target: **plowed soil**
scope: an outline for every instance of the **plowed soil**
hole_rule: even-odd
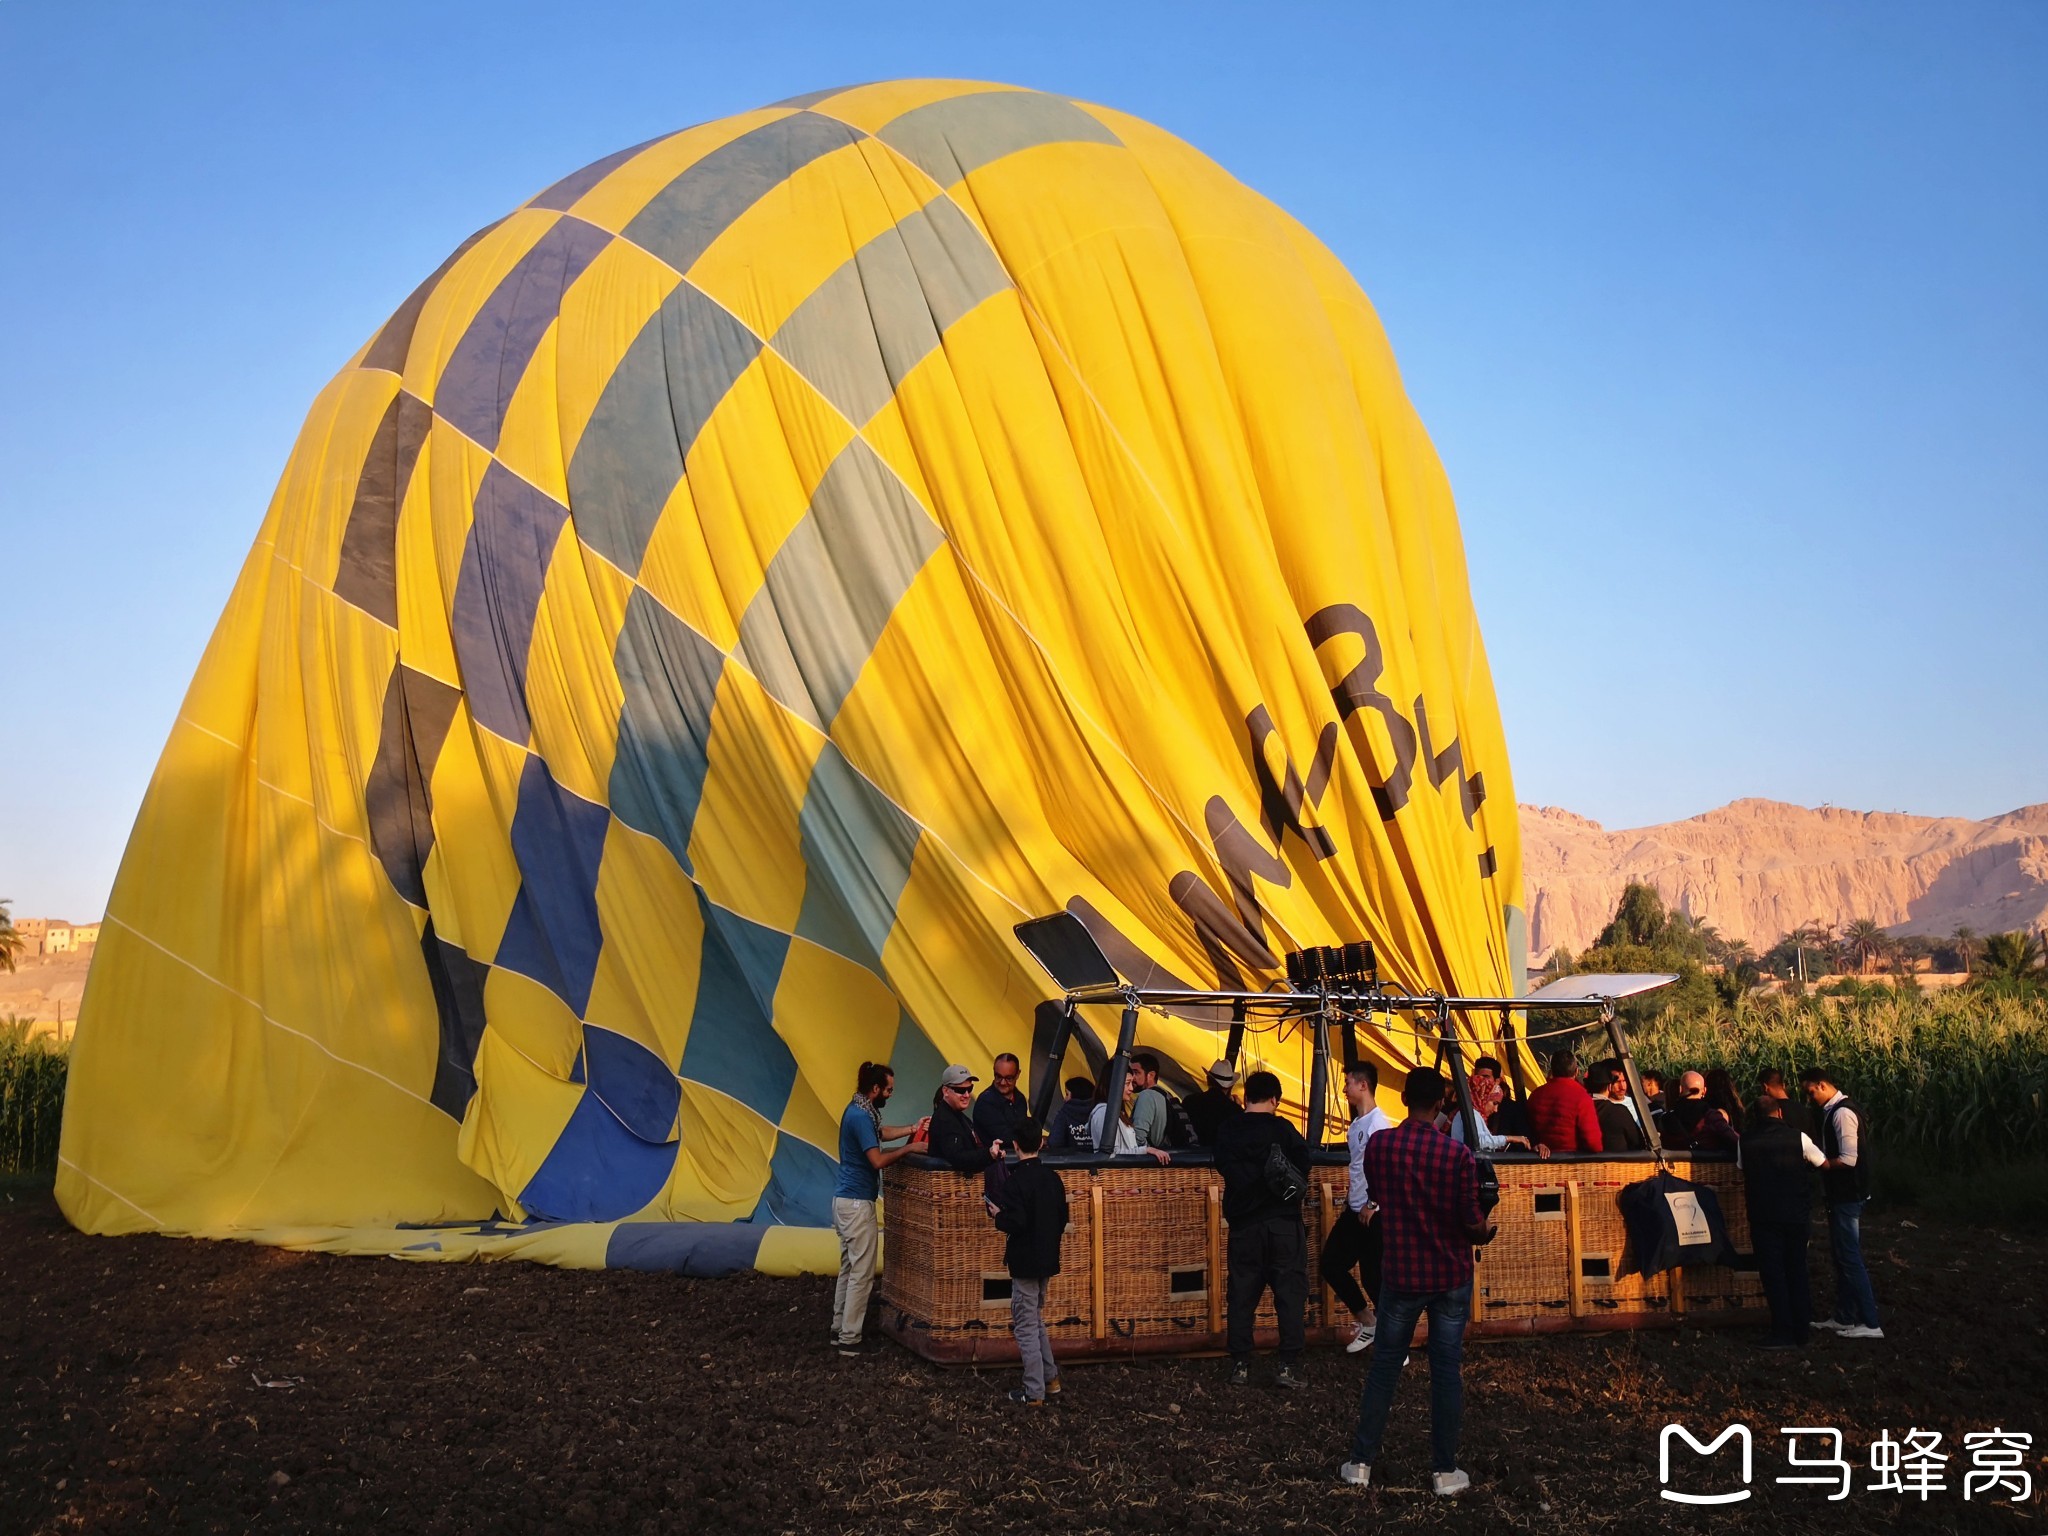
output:
[[[1307,1360],[1308,1391],[1279,1393],[1263,1364],[1249,1389],[1229,1389],[1217,1360],[1076,1366],[1059,1407],[1018,1410],[1005,1401],[1013,1373],[937,1369],[890,1345],[851,1361],[826,1348],[829,1279],[720,1279],[342,1259],[224,1243],[80,1236],[38,1195],[0,1202],[0,1532],[145,1531],[661,1532],[719,1530],[1267,1532],[1377,1529],[1782,1531],[2039,1529],[2048,1412],[2047,1239],[1876,1217],[1865,1229],[1890,1337],[1880,1344],[1821,1337],[1802,1356],[1758,1353],[1753,1331],[1693,1330],[1470,1344],[1463,1460],[1476,1486],[1455,1506],[1427,1492],[1427,1367],[1419,1354],[1405,1379],[1371,1492],[1338,1486],[1366,1358],[1321,1349]],[[1755,1478],[1746,1503],[1700,1511],[1658,1501],[1658,1431],[1674,1419],[1705,1437],[1744,1421],[1756,1436]],[[1963,1432],[1997,1427],[2033,1433],[2036,1498],[2024,1509],[1962,1496]],[[1925,1500],[1865,1490],[1870,1439],[1916,1427],[1943,1430],[1948,1488]],[[1784,1425],[1831,1425],[1847,1431],[1857,1491],[1831,1504],[1824,1489],[1781,1486]],[[1706,1488],[1705,1466],[1684,1451],[1684,1487]]]

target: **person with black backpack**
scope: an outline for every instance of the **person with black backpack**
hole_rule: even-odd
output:
[[[1228,1223],[1227,1346],[1233,1362],[1229,1379],[1235,1386],[1249,1383],[1256,1311],[1266,1289],[1272,1292],[1280,1339],[1277,1384],[1288,1390],[1306,1385],[1296,1369],[1305,1345],[1305,1311],[1308,1293],[1307,1246],[1301,1203],[1308,1186],[1312,1152],[1302,1134],[1277,1114],[1282,1088],[1274,1073],[1258,1070],[1246,1079],[1244,1112],[1224,1121],[1213,1156],[1224,1186],[1221,1212]]]

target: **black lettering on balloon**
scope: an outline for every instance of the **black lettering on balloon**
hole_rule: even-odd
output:
[[[1363,659],[1331,687],[1340,720],[1347,721],[1354,714],[1367,708],[1379,712],[1388,732],[1395,756],[1393,767],[1373,789],[1375,801],[1383,820],[1392,820],[1409,799],[1418,744],[1415,729],[1400,713],[1393,700],[1377,686],[1385,667],[1384,653],[1371,618],[1354,604],[1328,605],[1309,618],[1305,627],[1312,646],[1317,649],[1346,633],[1358,637],[1366,647]]]
[[[1206,828],[1232,898],[1230,907],[1193,871],[1181,871],[1169,885],[1170,898],[1193,920],[1198,938],[1227,990],[1243,985],[1238,961],[1257,970],[1275,970],[1280,963],[1266,943],[1264,916],[1253,881],[1254,875],[1283,888],[1291,886],[1291,870],[1282,854],[1285,832],[1293,830],[1318,862],[1334,855],[1335,843],[1326,829],[1305,823],[1303,810],[1318,805],[1327,791],[1340,733],[1335,722],[1325,726],[1305,780],[1289,756],[1284,756],[1284,771],[1277,777],[1266,756],[1267,741],[1278,733],[1268,709],[1260,704],[1245,719],[1260,797],[1262,828],[1275,845],[1272,849],[1241,822],[1222,797],[1211,797],[1205,809]]]
[[[1213,796],[1206,805],[1206,826],[1218,861],[1221,865],[1243,929],[1264,952],[1264,919],[1251,878],[1254,874],[1284,889],[1291,884],[1291,872],[1284,859],[1269,850],[1241,823],[1222,798]]]
[[[1455,736],[1440,754],[1432,751],[1432,742],[1425,701],[1419,694],[1414,701],[1415,720],[1420,742],[1420,750],[1432,787],[1440,787],[1454,771],[1458,776],[1461,806],[1466,825],[1471,828],[1477,809],[1486,799],[1482,774],[1466,775],[1461,743]]]
[[[1285,777],[1276,781],[1265,752],[1266,741],[1278,733],[1267,708],[1262,703],[1249,714],[1246,722],[1251,741],[1252,759],[1260,790],[1262,820],[1266,830],[1278,843],[1290,829],[1302,838],[1315,861],[1326,860],[1334,855],[1335,844],[1327,829],[1303,824],[1302,807],[1318,805],[1326,792],[1339,740],[1339,726],[1333,722],[1324,726],[1305,784],[1290,756],[1284,759]]]
[[[1288,831],[1298,835],[1316,862],[1334,857],[1335,843],[1327,828],[1307,823],[1304,812],[1319,806],[1327,791],[1344,722],[1363,710],[1377,711],[1387,730],[1395,761],[1372,791],[1381,817],[1390,821],[1409,802],[1419,752],[1430,787],[1439,788],[1454,773],[1458,776],[1461,806],[1468,829],[1487,796],[1482,773],[1466,771],[1462,743],[1455,737],[1439,752],[1433,746],[1424,699],[1415,698],[1413,725],[1378,685],[1385,671],[1385,654],[1372,619],[1353,603],[1328,605],[1306,620],[1306,633],[1316,651],[1344,634],[1359,638],[1365,656],[1330,688],[1339,719],[1323,727],[1306,778],[1285,753],[1277,775],[1266,754],[1267,744],[1278,732],[1268,708],[1259,704],[1246,718],[1264,839],[1245,826],[1220,795],[1205,806],[1206,829],[1232,899],[1227,903],[1194,871],[1180,871],[1169,883],[1169,899],[1192,920],[1197,938],[1225,991],[1244,987],[1244,970],[1277,971],[1281,962],[1266,942],[1266,925],[1253,877],[1285,889],[1292,885],[1291,870],[1283,855]],[[1068,903],[1095,935],[1119,972],[1139,985],[1162,985],[1163,970],[1081,898]],[[1477,859],[1481,879],[1492,878],[1499,863],[1491,845]]]

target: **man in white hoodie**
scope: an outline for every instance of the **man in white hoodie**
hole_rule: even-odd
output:
[[[1372,1346],[1375,1324],[1368,1320],[1368,1296],[1376,1309],[1380,1287],[1381,1243],[1363,1165],[1364,1148],[1371,1137],[1395,1124],[1376,1103],[1377,1066],[1362,1060],[1345,1069],[1344,1092],[1353,1116],[1346,1131],[1350,1169],[1346,1208],[1335,1221],[1321,1254],[1320,1275],[1352,1314],[1355,1330],[1346,1352],[1359,1353]]]

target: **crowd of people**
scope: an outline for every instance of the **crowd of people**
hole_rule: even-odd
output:
[[[1277,1386],[1299,1388],[1309,1294],[1308,1241],[1303,1212],[1314,1151],[1280,1112],[1281,1085],[1274,1073],[1254,1070],[1242,1081],[1229,1061],[1215,1062],[1202,1089],[1177,1098],[1162,1082],[1159,1058],[1139,1051],[1129,1059],[1122,1110],[1113,1123],[1090,1078],[1074,1076],[1043,1128],[1031,1113],[1016,1055],[996,1056],[987,1088],[963,1064],[945,1067],[929,1114],[907,1125],[883,1121],[895,1080],[888,1065],[864,1063],[840,1126],[840,1166],[832,1213],[842,1248],[832,1338],[841,1353],[858,1354],[878,1255],[876,1213],[881,1169],[909,1153],[927,1154],[981,1183],[986,1211],[1005,1241],[1012,1325],[1024,1376],[1011,1401],[1041,1407],[1062,1390],[1043,1307],[1070,1215],[1063,1182],[1041,1153],[1086,1151],[1147,1155],[1166,1165],[1177,1148],[1207,1148],[1222,1181],[1227,1240],[1226,1337],[1232,1385],[1250,1383],[1257,1309],[1270,1294],[1278,1323]],[[1684,1072],[1671,1102],[1659,1073],[1642,1072],[1647,1126],[1618,1059],[1599,1062],[1582,1075],[1573,1052],[1550,1057],[1546,1082],[1523,1101],[1509,1097],[1499,1060],[1481,1056],[1467,1075],[1475,1151],[1591,1152],[1733,1150],[1744,1172],[1755,1257],[1772,1318],[1765,1349],[1800,1349],[1816,1326],[1853,1338],[1884,1337],[1860,1245],[1860,1219],[1870,1190],[1871,1140],[1863,1112],[1821,1067],[1800,1074],[1805,1106],[1796,1105],[1781,1073],[1765,1072],[1746,1110],[1726,1071]],[[1322,1248],[1318,1274],[1350,1314],[1345,1349],[1372,1353],[1343,1482],[1367,1485],[1418,1322],[1428,1316],[1433,1490],[1449,1497],[1470,1486],[1456,1460],[1463,1413],[1461,1342],[1472,1308],[1473,1252],[1497,1233],[1480,1204],[1478,1166],[1458,1097],[1442,1071],[1419,1066],[1405,1075],[1399,1123],[1378,1106],[1378,1067],[1363,1060],[1344,1069],[1349,1167],[1345,1203]],[[1809,1169],[1819,1169],[1837,1285],[1833,1318],[1813,1319],[1806,1264],[1811,1198]]]

